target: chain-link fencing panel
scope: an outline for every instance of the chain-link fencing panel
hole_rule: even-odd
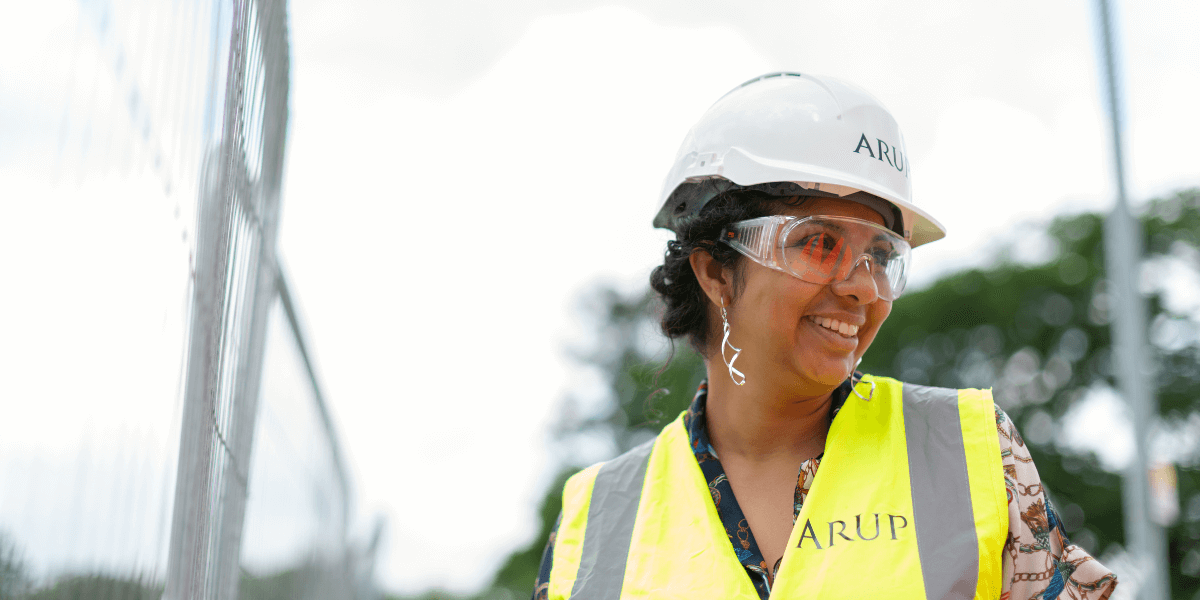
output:
[[[0,598],[234,598],[281,587],[252,586],[254,569],[301,563],[335,574],[306,587],[324,597],[363,597],[373,590],[361,556],[347,545],[348,486],[339,457],[289,463],[272,462],[270,449],[252,463],[268,317],[278,296],[275,248],[288,102],[289,49],[284,2],[271,0],[51,0],[8,6],[0,30],[0,252],[5,294],[0,319],[0,369],[4,414],[0,421]],[[342,474],[323,499],[308,517],[314,528],[305,549],[276,562],[256,544],[258,515],[291,510],[293,497],[272,499],[272,480],[293,478],[319,489],[313,474],[333,472]],[[311,430],[312,402],[318,391],[266,398],[274,423],[290,423],[302,430],[262,434],[272,444],[314,438],[336,447],[331,428]],[[246,499],[254,477],[263,480],[256,493],[248,531]]]
[[[216,2],[160,2],[156,0],[48,0],[7,5],[0,26],[0,248],[0,276],[4,289],[0,319],[0,407],[0,598],[158,598],[164,590],[178,459],[201,180],[203,159],[219,125],[228,47],[229,9]]]
[[[356,554],[349,549],[348,536],[351,514],[351,500],[347,475],[334,429],[300,339],[296,334],[287,304],[281,303],[272,311],[267,331],[262,388],[250,470],[250,483],[241,558],[241,599],[246,600],[270,600],[276,598],[350,600],[356,596]]]

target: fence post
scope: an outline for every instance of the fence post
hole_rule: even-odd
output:
[[[239,558],[248,484],[249,460],[254,432],[267,318],[275,293],[275,244],[288,106],[288,43],[283,0],[233,0],[223,95],[220,138],[206,152],[200,192],[189,341],[179,455],[164,599],[175,600],[236,599],[240,580]],[[210,90],[223,84],[209,81]]]

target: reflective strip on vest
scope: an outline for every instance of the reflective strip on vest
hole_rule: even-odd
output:
[[[904,422],[909,462],[910,483],[916,533],[926,595],[928,599],[968,600],[974,597],[978,575],[978,547],[958,405],[958,390],[928,387],[905,384],[903,388]]]
[[[589,508],[579,569],[570,596],[571,600],[616,600],[620,595],[632,535],[648,463],[655,440],[651,440],[602,465],[596,477]]]

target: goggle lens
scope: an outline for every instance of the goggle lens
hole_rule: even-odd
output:
[[[905,285],[907,266],[910,256],[910,247],[905,240],[891,231],[874,223],[853,218],[828,216],[800,218],[776,216],[749,220],[732,224],[726,229],[722,239],[747,256],[766,266],[787,272],[805,281],[818,284],[828,284],[846,280],[860,267],[866,268],[872,277],[879,297],[892,301],[901,294]]]

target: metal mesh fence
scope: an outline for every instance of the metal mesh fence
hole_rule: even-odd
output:
[[[238,582],[238,557],[247,490],[249,456],[254,428],[266,315],[274,282],[274,249],[287,104],[287,42],[282,2],[233,2],[221,130],[208,151],[200,192],[188,370],[166,592],[166,598],[234,598]]]
[[[0,377],[5,414],[0,420],[0,598],[359,598],[371,596],[371,550],[351,543],[352,495],[336,437],[274,255],[288,107],[289,52],[284,1],[212,0],[184,3],[153,0],[56,0],[28,5],[30,57],[0,57],[0,189],[20,202],[0,202],[0,252],[18,259],[0,264],[0,277],[10,285],[0,319]]]
[[[267,331],[262,393],[250,470],[250,485],[241,553],[241,598],[252,600],[272,598],[317,599],[348,599],[371,595],[368,587],[371,556],[348,544],[351,512],[349,484],[333,426],[313,370],[287,287],[280,277],[281,301],[271,315]]]

